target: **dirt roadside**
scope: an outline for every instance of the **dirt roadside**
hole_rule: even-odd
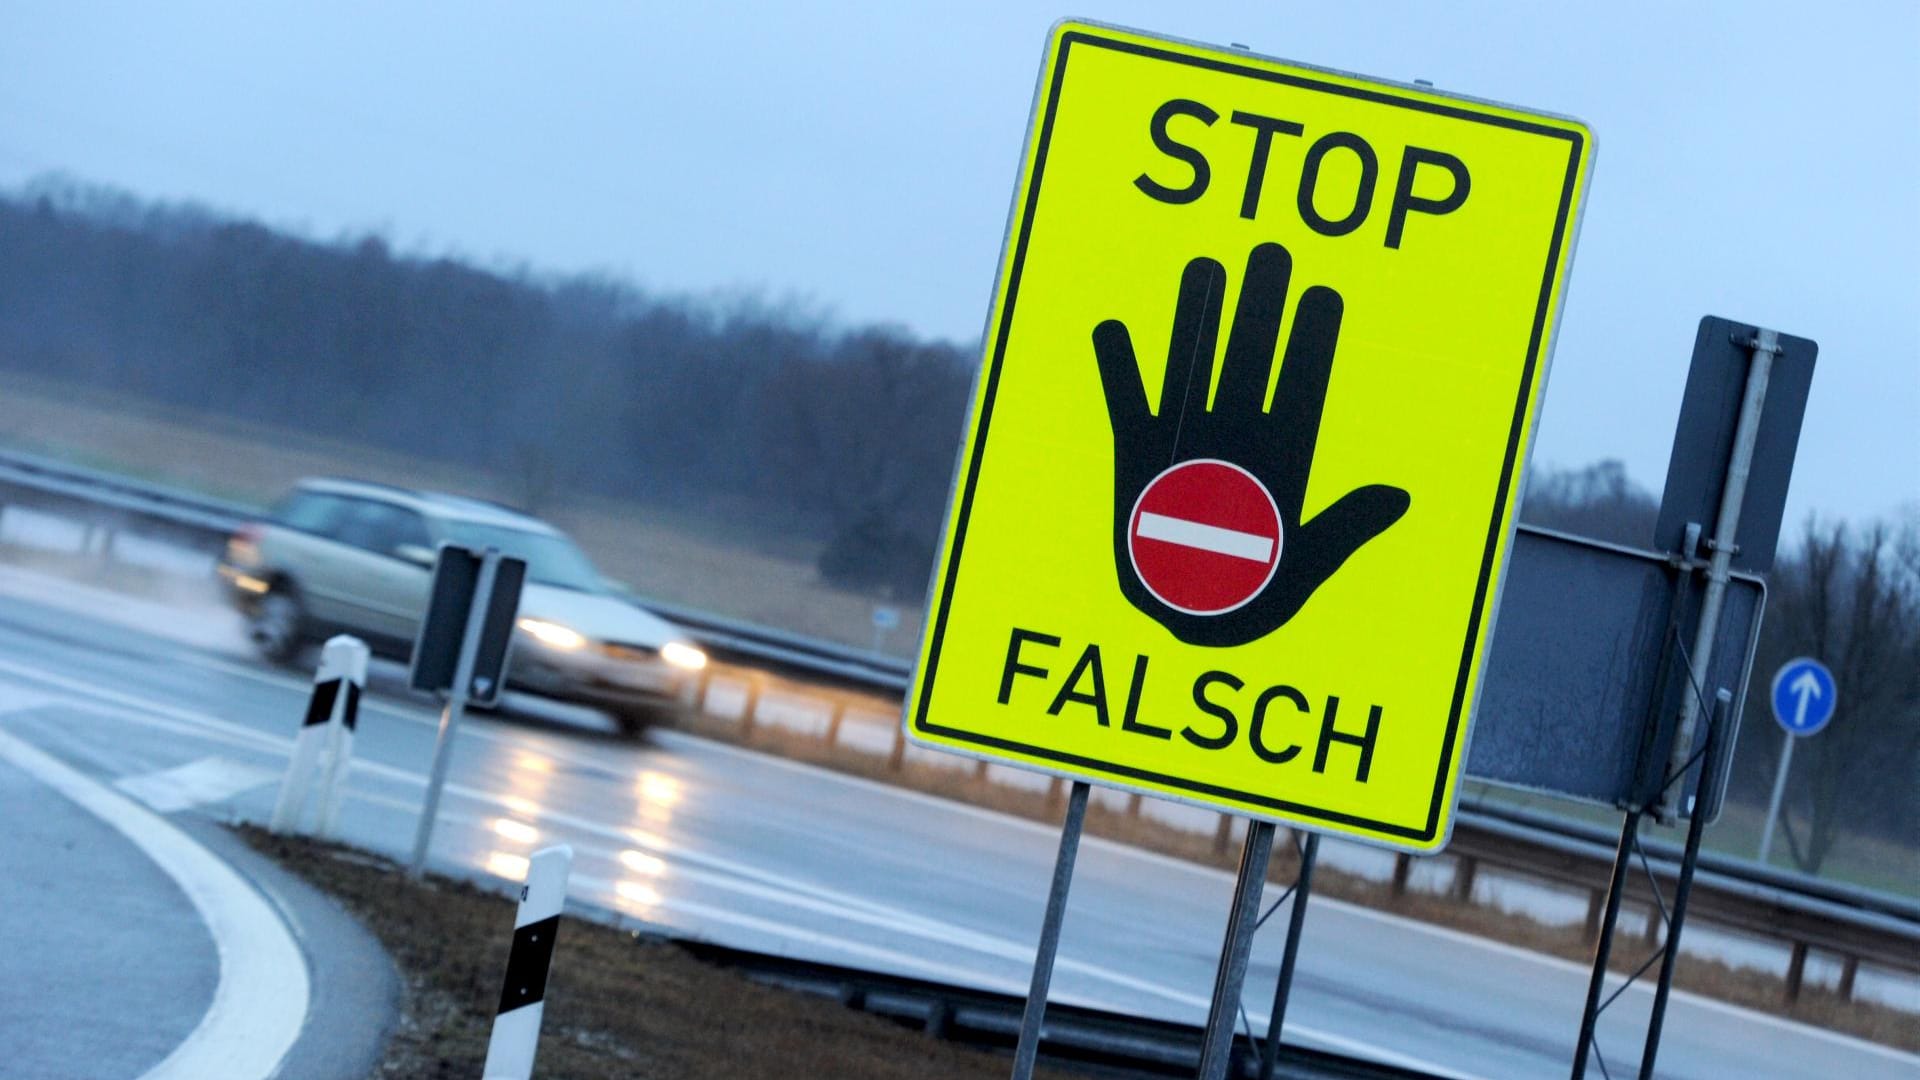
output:
[[[538,1075],[583,1080],[670,1078],[745,1080],[830,1077],[848,1080],[982,1080],[1006,1076],[1007,1057],[950,1044],[822,998],[760,985],[737,973],[702,962],[672,943],[566,916],[558,933],[536,1066]],[[249,844],[333,897],[380,939],[402,974],[403,1011],[376,1077],[410,1080],[480,1076],[513,926],[514,904],[502,896],[438,876],[410,883],[395,863],[351,849],[239,825],[237,832]],[[1037,1075],[1063,1080],[1065,1074],[1043,1069]]]

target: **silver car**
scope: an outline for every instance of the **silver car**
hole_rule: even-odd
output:
[[[601,577],[584,553],[564,534],[536,518],[490,502],[362,482],[314,478],[299,483],[265,520],[247,524],[231,538],[218,569],[262,654],[277,662],[291,662],[310,643],[340,631],[363,638],[375,652],[403,660],[408,656],[426,607],[436,549],[443,542],[480,550],[490,545],[528,562],[507,686],[605,710],[630,734],[649,726],[708,658],[680,629],[635,605]]]

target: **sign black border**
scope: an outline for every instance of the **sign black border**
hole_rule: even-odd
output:
[[[978,423],[968,449],[965,478],[948,552],[940,599],[911,723],[916,731],[1077,767],[1083,771],[1136,780],[1266,808],[1304,818],[1353,826],[1422,843],[1436,839],[1441,806],[1473,667],[1474,645],[1487,609],[1504,516],[1551,310],[1555,273],[1565,243],[1585,140],[1580,132],[1471,108],[1235,63],[1216,56],[1196,56],[1076,29],[1062,33],[1034,155],[996,334],[994,354],[985,376]],[[1569,160],[1537,305],[1450,710],[1445,742],[1424,828],[1383,822],[1258,794],[931,723],[927,719],[937,672],[938,659],[955,589],[966,530],[984,451],[1057,109],[1072,48],[1078,44],[1115,51],[1568,140]]]

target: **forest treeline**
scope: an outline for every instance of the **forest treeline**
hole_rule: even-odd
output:
[[[551,280],[484,269],[453,259],[398,255],[377,235],[324,243],[193,208],[154,204],[70,183],[43,182],[0,200],[0,375],[8,369],[482,470],[500,479],[498,494],[535,509],[573,493],[608,495],[701,514],[763,541],[800,537],[818,550],[821,575],[838,584],[912,602],[925,590],[977,352],[882,326],[842,327],[795,306],[650,295],[625,284],[590,278]],[[1830,729],[1797,751],[1785,843],[1800,866],[1817,871],[1844,830],[1920,845],[1920,529],[1911,521],[1889,524],[1810,523],[1788,542],[1775,573],[1735,768],[1734,798],[1763,805],[1782,740],[1766,711],[1766,678],[1787,657],[1818,655],[1840,676],[1840,709]],[[1578,469],[1537,471],[1522,510],[1534,523],[1642,547],[1650,544],[1658,503],[1613,461]]]
[[[706,301],[649,295],[627,285],[586,277],[550,281],[482,269],[454,259],[399,256],[377,235],[323,243],[190,207],[153,204],[78,184],[44,182],[0,202],[0,367],[486,471],[498,479],[498,496],[532,507],[573,491],[693,508],[746,533],[777,531],[825,544],[821,570],[839,583],[915,598],[924,588],[971,379],[972,352],[884,326],[838,327],[807,311],[745,298]]]
[[[841,327],[793,305],[648,295],[626,284],[583,276],[553,281],[483,269],[455,259],[399,256],[378,235],[319,242],[193,207],[148,202],[96,187],[49,179],[0,201],[0,367],[389,451],[468,466],[497,478],[495,495],[535,510],[574,491],[692,510],[763,541],[776,531],[821,545],[820,570],[829,581],[911,601],[923,591],[944,506],[977,352],[882,326]],[[1616,464],[1550,478],[1533,502],[1555,527],[1637,543],[1638,497]]]

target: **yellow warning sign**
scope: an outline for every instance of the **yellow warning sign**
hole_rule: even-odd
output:
[[[906,725],[920,743],[1416,851],[1444,846],[1591,157],[1592,139],[1580,122],[1104,27],[1066,22],[1055,28],[1043,70]]]

